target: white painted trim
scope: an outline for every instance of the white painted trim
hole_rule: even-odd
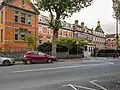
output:
[[[15,22],[8,20],[3,21],[5,22],[9,22],[13,23]]]
[[[14,40],[3,40],[3,42],[14,42]]]
[[[18,23],[25,24],[26,26],[26,22],[27,20],[26,21],[27,15],[27,13],[23,11],[21,11],[20,14],[20,22]],[[22,23],[21,20],[21,13],[25,14],[25,23]]]
[[[15,29],[19,29],[20,27],[11,26],[5,25],[4,26],[0,28],[1,29],[7,27],[14,28]],[[25,28],[27,27],[23,27],[21,28]],[[33,28],[35,27],[30,27]]]
[[[25,3],[23,6],[22,2],[23,0],[21,0],[21,4],[24,8],[26,6],[27,2],[24,0]]]

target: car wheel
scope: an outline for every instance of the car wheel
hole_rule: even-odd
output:
[[[25,64],[31,64],[33,62],[31,60],[27,60],[26,59]]]
[[[4,66],[8,66],[12,64],[11,63],[9,60],[5,60],[3,63]]]
[[[48,63],[53,63],[53,60],[52,59],[48,59],[47,62]]]

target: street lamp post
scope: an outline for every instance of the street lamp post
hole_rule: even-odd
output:
[[[79,42],[78,41],[76,42],[77,46],[77,60],[79,60],[78,53],[78,48]]]
[[[119,46],[119,42],[118,29],[118,18],[116,18],[116,51],[118,52],[119,47],[117,46]]]

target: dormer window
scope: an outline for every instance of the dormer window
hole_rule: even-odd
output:
[[[22,6],[25,6],[26,4],[26,0],[22,0],[21,2]]]

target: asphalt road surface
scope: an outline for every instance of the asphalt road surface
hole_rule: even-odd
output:
[[[68,62],[56,62],[52,64],[41,64],[23,65],[16,65],[7,67],[3,66],[0,66],[0,90],[120,90],[120,60],[89,60],[91,61],[86,61],[80,62],[82,61]]]

